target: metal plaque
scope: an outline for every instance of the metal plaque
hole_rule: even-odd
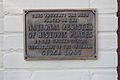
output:
[[[24,33],[25,37],[25,60],[82,60],[97,59],[96,46],[96,10],[94,9],[83,10],[69,9],[47,9],[43,10],[43,9],[41,10],[24,10],[25,34]]]

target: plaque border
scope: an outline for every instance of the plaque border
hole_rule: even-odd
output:
[[[23,27],[24,31],[23,34],[24,32],[23,36],[24,34],[24,39],[23,37],[24,41],[23,39],[24,45],[24,60],[28,61],[32,61],[31,60],[33,61],[40,60],[97,60],[98,58],[98,51],[97,53],[98,49],[97,45],[98,47],[98,41],[97,43],[98,39],[97,41],[98,36],[97,35],[98,25],[97,20],[98,22],[98,18],[97,15],[98,17],[97,10],[96,8],[91,8],[87,9],[23,9],[23,13],[24,17],[23,20],[24,18],[23,22],[24,20],[23,25],[24,23],[24,29]],[[31,58],[27,57],[27,43],[26,30],[27,32],[26,27],[26,15],[30,12],[44,12],[42,11],[46,12],[44,11],[49,12],[49,11],[52,12],[56,11],[55,12],[57,11],[59,12],[62,11],[62,12],[66,11],[64,12],[69,11],[74,11],[72,12],[76,11],[74,12],[79,11],[77,12],[82,11],[92,11],[94,15],[95,25],[94,23],[95,27],[95,42],[94,47],[95,45],[95,52],[94,50],[95,54],[95,55],[91,57],[87,56],[89,57],[85,57],[81,58],[83,57],[79,57],[69,58],[69,59],[64,57],[62,58],[57,57],[55,58],[49,58],[51,57],[45,58]]]

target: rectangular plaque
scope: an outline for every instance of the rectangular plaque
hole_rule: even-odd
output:
[[[94,9],[83,10],[69,9],[47,9],[43,10],[24,10],[25,32],[25,60],[66,60],[82,60],[97,59],[96,46],[96,10]]]

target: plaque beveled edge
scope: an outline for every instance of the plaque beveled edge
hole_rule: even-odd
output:
[[[98,15],[97,11],[98,13],[97,8],[89,8],[75,9],[50,9],[46,8],[48,9],[23,9],[23,13],[24,17],[23,20],[24,18],[23,22],[24,20],[23,24],[24,22],[24,26],[23,30],[24,28],[23,34],[24,32],[23,36],[24,36],[23,40],[24,44],[24,60],[28,61],[33,60],[31,61],[42,60],[97,60],[98,58],[98,39],[96,38],[98,38],[97,34],[98,26]],[[95,24],[95,45],[94,43],[95,47],[95,55],[91,57],[87,57],[83,58],[80,57],[76,58],[78,57],[72,58],[58,58],[60,57],[53,58],[47,57],[49,58],[41,58],[43,57],[39,58],[41,57],[37,58],[31,58],[27,57],[27,45],[26,30],[26,17],[27,13],[32,12],[47,11],[45,12],[52,11],[59,11],[57,12],[62,11],[74,11],[72,12],[77,11],[87,11],[88,10],[93,12],[95,19],[94,17],[95,21],[94,19],[95,23],[94,26]]]

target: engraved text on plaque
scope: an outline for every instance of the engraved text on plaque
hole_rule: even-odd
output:
[[[96,14],[96,10],[90,9],[92,10],[76,10],[72,9],[64,10],[60,9],[56,10],[52,10],[46,9],[48,10],[26,10],[24,11],[25,21],[25,59],[28,60],[34,60],[38,59],[43,60],[53,59],[60,60],[81,59],[96,59],[97,55],[96,54]]]

